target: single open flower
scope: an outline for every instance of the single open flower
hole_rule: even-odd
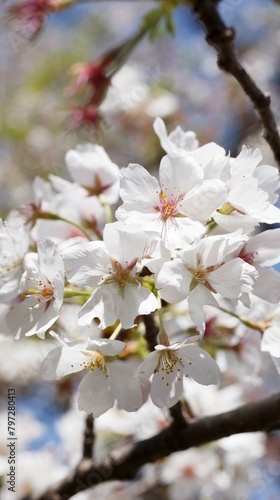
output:
[[[205,316],[203,310],[204,305],[219,307],[219,293],[223,297],[234,301],[241,300],[249,305],[249,295],[258,276],[257,270],[241,258],[231,258],[232,253],[248,238],[239,231],[226,235],[210,236],[194,243],[185,250],[178,253],[178,257],[163,264],[156,277],[156,283],[161,297],[169,303],[179,302],[188,298],[189,312],[191,318],[197,327],[200,334],[204,334],[205,326]]]
[[[66,155],[65,160],[68,171],[73,181],[74,182],[82,186],[88,191],[89,195],[95,195],[97,196],[102,194],[106,196],[106,200],[110,203],[114,203],[118,201],[119,195],[119,181],[120,171],[118,166],[112,162],[102,146],[92,144],[88,143],[89,144],[78,145],[75,150],[69,150]]]
[[[116,213],[117,218],[127,224],[138,224],[143,226],[148,230],[156,231],[161,237],[166,247],[170,249],[181,248],[203,234],[205,230],[204,224],[215,210],[223,203],[226,193],[224,183],[218,179],[205,180],[203,171],[195,159],[182,150],[178,150],[163,157],[160,164],[159,173],[159,181],[148,173],[141,165],[131,164],[121,171],[120,195],[124,203],[118,209]]]
[[[92,413],[93,417],[97,417],[113,407],[116,399],[121,407],[127,411],[136,411],[143,403],[141,386],[139,381],[132,373],[128,363],[121,361],[116,357],[125,349],[126,343],[117,340],[105,339],[100,340],[92,340],[68,343],[62,340],[63,347],[57,347],[48,354],[41,366],[43,377],[47,380],[59,379],[63,376],[82,371],[86,372],[85,376],[80,383],[78,389],[79,394],[78,401],[78,405],[79,409],[88,413]]]
[[[69,282],[77,286],[95,288],[88,300],[80,310],[78,324],[83,325],[89,325],[94,318],[99,318],[101,329],[113,325],[118,318],[125,329],[134,327],[136,315],[148,314],[156,309],[158,305],[155,295],[143,285],[137,274],[142,268],[141,261],[148,253],[149,237],[142,231],[135,231],[118,223],[114,223],[105,225],[104,234],[104,242],[96,241],[72,246],[63,253],[66,275]]]
[[[220,376],[220,371],[218,366],[214,360],[206,351],[199,347],[191,344],[200,339],[199,335],[186,340],[185,342],[168,345],[157,345],[154,351],[150,353],[137,370],[136,374],[143,382],[147,380],[152,376],[151,393],[151,398],[155,405],[159,407],[172,407],[179,399],[183,390],[183,376],[189,376],[200,384],[204,385],[217,384]]]
[[[19,219],[7,224],[0,219],[0,298],[0,302],[6,302],[12,300],[17,296],[23,272],[23,265],[24,257],[28,250],[29,246],[29,237],[21,220]]]
[[[58,318],[63,301],[64,289],[64,267],[62,257],[56,253],[54,242],[50,240],[46,240],[38,243],[38,254],[34,253],[30,253],[26,255],[24,265],[25,271],[22,277],[19,293],[5,319],[9,330],[15,334],[15,338],[36,334],[41,338],[45,338],[45,333],[53,324]]]

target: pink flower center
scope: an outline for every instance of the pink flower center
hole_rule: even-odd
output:
[[[238,256],[246,262],[252,265],[254,265],[255,256],[258,255],[258,252],[246,252],[246,250],[247,249],[243,248]]]
[[[159,204],[158,209],[161,215],[162,220],[166,221],[168,218],[177,216],[179,214],[181,206],[179,202],[180,202],[182,198],[177,191],[175,186],[169,195],[167,187],[164,192],[162,188],[159,196]]]

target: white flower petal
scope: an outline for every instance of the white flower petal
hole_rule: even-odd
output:
[[[168,154],[177,149],[176,145],[168,138],[166,127],[163,120],[161,118],[157,117],[154,122],[153,125],[154,130],[156,134],[160,140],[160,143],[162,147]]]
[[[183,375],[178,377],[178,372],[174,371],[175,372],[168,374],[164,373],[162,376],[162,372],[156,372],[153,377],[151,389],[151,398],[154,404],[160,408],[165,407],[169,408],[176,404],[180,397],[182,393],[183,387]]]
[[[189,346],[180,349],[180,354],[182,357],[182,363],[184,367],[184,371],[197,382],[203,385],[218,384],[220,377],[220,371],[218,366],[215,360],[209,355],[207,351],[197,346]]]
[[[131,328],[135,323],[135,319],[138,315],[143,314],[148,314],[153,311],[157,309],[158,305],[157,299],[153,293],[144,287],[132,284],[129,284],[124,287],[124,293],[122,301],[122,306],[121,310],[119,314],[119,318],[124,328]]]
[[[236,258],[224,264],[214,271],[208,274],[208,280],[212,287],[224,297],[231,299],[238,299],[242,292],[248,293],[252,290],[254,283],[258,276],[258,273],[255,268],[238,258]]]
[[[153,127],[155,132],[159,138],[162,147],[167,153],[171,153],[175,151],[179,148],[191,151],[197,148],[199,144],[197,140],[194,132],[190,131],[184,132],[178,125],[168,136],[164,122],[161,118],[157,117],[154,122]]]
[[[143,361],[136,371],[135,374],[137,376],[142,380],[148,380],[150,377],[154,372],[158,364],[160,356],[160,354],[158,351],[154,351],[150,353],[149,353],[145,360]]]
[[[63,253],[63,257],[65,264],[65,271],[68,281],[78,286],[87,287],[92,287],[97,285],[106,272],[108,274],[108,269],[111,263],[108,253],[103,242],[94,241],[82,244],[75,245],[68,249]]]
[[[106,328],[114,324],[119,316],[118,312],[121,310],[122,298],[120,294],[119,288],[116,283],[112,283],[108,284],[105,284],[96,289],[92,294],[89,299],[80,310],[78,316],[78,325],[89,325],[94,318],[99,318],[101,322],[100,324],[100,328]]]
[[[254,228],[258,225],[258,217],[253,217],[249,215],[244,215],[235,211],[228,215],[225,215],[218,212],[215,212],[212,216],[215,221],[220,227],[224,229],[228,232],[232,232],[241,229],[248,234],[252,232]]]
[[[258,217],[260,221],[263,221],[263,214],[270,205],[268,201],[268,195],[258,187],[258,183],[257,179],[252,178],[248,178],[239,183],[229,192],[227,200],[230,204],[238,210],[246,214],[250,215],[254,217]]]
[[[279,326],[277,325],[272,325],[272,326],[266,329],[263,335],[261,343],[261,350],[264,352],[269,352],[271,356],[276,358],[280,358],[280,343]]]
[[[262,158],[262,155],[259,149],[253,150],[243,145],[240,154],[235,158],[231,160],[231,175],[234,182],[238,182],[246,177],[246,178],[250,177],[251,178],[255,171]]]
[[[127,224],[134,224],[145,228],[145,231],[152,230],[156,231],[157,233],[161,233],[162,225],[159,213],[154,207],[141,207],[138,202],[134,204],[127,204],[125,203],[118,208],[115,214],[117,219]],[[155,207],[159,204],[157,199]]]
[[[191,153],[192,155],[198,163],[200,165],[204,168],[205,175],[208,175],[208,171],[211,167],[211,163],[216,160],[217,164],[219,161],[222,165],[218,168],[218,172],[211,170],[212,178],[214,177],[213,174],[219,173],[221,178],[221,169],[224,168],[225,163],[225,149],[213,142],[203,145]],[[217,169],[217,165],[215,165],[215,170]]]
[[[179,149],[182,149],[186,151],[191,153],[199,147],[199,143],[197,139],[196,138],[196,134],[192,131],[188,131],[184,132],[180,126],[178,126],[168,135],[168,139]]]
[[[45,333],[54,323],[58,319],[59,313],[55,306],[54,301],[43,302],[39,304],[36,299],[28,298],[12,307],[6,317],[6,322],[9,329],[14,334],[16,339],[22,338],[24,336],[30,336],[35,334],[41,338],[45,338]]]
[[[254,286],[253,290],[253,294],[261,298],[266,301],[274,304],[278,304],[280,300],[280,273],[275,271],[272,269],[264,269],[257,265],[257,271],[258,269],[259,276]]]
[[[93,350],[93,351],[97,350],[98,351],[104,356],[114,356],[119,354],[123,351],[126,346],[125,342],[113,339],[109,339],[103,338],[105,339],[89,340],[86,349]]]
[[[104,242],[109,255],[118,261],[125,268],[137,259],[142,257],[149,237],[142,231],[134,232],[129,232],[129,226],[127,227],[119,222],[115,222],[106,225],[104,229]]]
[[[47,240],[42,241],[37,244],[38,255],[38,259],[40,272],[46,276],[49,280],[49,281],[53,282],[55,276],[57,275],[64,276],[64,266],[63,261],[61,256],[57,254],[55,245],[53,241],[49,239],[45,239]]]
[[[270,224],[280,223],[280,209],[276,206],[274,206],[270,204],[266,209],[264,209],[260,216],[260,221],[265,223]]]
[[[68,347],[57,347],[50,351],[42,363],[41,367],[42,375],[45,380],[53,380],[62,378],[63,376],[78,372],[82,370],[84,366],[83,362],[89,359],[80,350],[73,347]]]
[[[204,180],[202,184],[189,194],[187,194],[181,204],[182,205],[181,209],[183,213],[197,221],[204,221],[208,219],[216,209],[217,209],[225,202],[227,193],[226,185],[221,181],[217,179],[212,180]]]
[[[115,399],[110,390],[108,383],[108,378],[104,372],[97,368],[93,371],[89,371],[79,384],[78,391],[78,409],[88,413],[92,413],[94,418],[98,417],[104,413],[109,409],[113,407]]]
[[[178,216],[180,217],[171,217],[166,220],[161,222],[162,226],[162,230],[161,235],[163,242],[166,248],[170,250],[174,250],[186,247],[186,243],[192,243],[195,239],[200,238],[205,231],[205,227],[198,221],[194,221],[188,217]]]
[[[177,154],[171,154],[163,157],[160,164],[159,171],[160,182],[163,190],[169,199],[172,195],[185,197],[191,190],[198,187],[202,182],[203,176],[203,172],[201,168],[191,156],[184,154],[179,155]]]
[[[118,195],[119,167],[112,162],[102,146],[90,144],[77,145],[76,150],[71,150],[67,152],[65,159],[68,170],[73,181],[87,188],[96,194],[103,193],[106,195],[109,203],[115,203],[118,199]]]
[[[279,188],[279,172],[277,168],[273,166],[269,165],[259,165],[254,173],[254,177],[258,179],[259,186],[263,191],[267,192],[269,196],[269,200],[272,204],[276,203],[279,197],[277,191]]]
[[[109,380],[111,391],[114,396],[119,403],[120,407],[130,412],[135,411],[143,405],[143,399],[141,385],[139,380],[137,377],[133,377],[132,369],[124,362],[119,360],[117,360],[107,364],[109,375]]]
[[[193,274],[188,270],[182,262],[181,259],[177,258],[172,261],[165,263],[162,267],[156,278],[156,285],[159,290],[159,295],[165,300],[170,303],[175,303],[185,299],[189,295],[190,291],[190,285],[193,278]]]
[[[280,228],[274,228],[276,229],[267,230],[254,236],[250,239],[246,245],[244,253],[253,253],[254,262],[260,263],[265,266],[272,266],[280,261],[279,247],[280,237]]]
[[[29,236],[23,223],[20,219],[12,220],[11,223],[5,223],[0,219],[0,288],[0,301],[8,301],[16,297],[18,292],[20,282],[23,272],[23,260],[29,246]]]
[[[205,332],[205,315],[203,311],[203,306],[209,305],[216,307],[220,306],[212,294],[204,285],[198,284],[191,292],[188,298],[189,310],[189,314],[192,320],[197,327],[198,330],[201,335]]]
[[[148,170],[137,164],[130,164],[127,168],[121,170],[120,193],[122,200],[126,203],[139,203],[139,209],[140,211],[142,206],[151,207],[157,206],[158,200],[158,194],[160,190],[157,179],[149,174]]]

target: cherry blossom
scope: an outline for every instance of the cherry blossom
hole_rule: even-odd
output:
[[[279,248],[280,234],[280,229],[276,227],[276,229],[264,231],[264,232],[251,237],[247,243],[237,252],[235,252],[235,257],[239,257],[255,267],[258,272],[258,278],[254,286],[253,294],[271,303],[278,304],[280,299],[280,274],[273,269],[268,269],[267,266],[275,265],[280,262]]]
[[[271,301],[269,295],[267,300],[252,294],[251,307],[247,308],[242,304],[238,304],[234,310],[237,318],[245,319],[246,328],[238,326],[239,334],[243,344],[245,339],[250,336],[249,341],[249,347],[252,347],[254,342],[258,348],[254,354],[255,361],[257,356],[259,356],[261,366],[257,367],[259,372],[263,363],[263,357],[261,356],[261,352],[269,353],[279,374],[280,374],[280,342],[279,338],[280,318],[280,307],[279,302],[276,304]],[[244,363],[244,366],[248,367],[248,360],[246,359]],[[269,287],[267,285],[266,290],[268,291]]]
[[[179,399],[183,390],[183,379],[184,375],[189,376],[202,385],[218,384],[220,372],[218,366],[212,357],[204,350],[197,346],[192,344],[201,338],[198,336],[194,336],[181,343],[177,343],[169,345],[164,345],[160,344],[155,347],[155,351],[150,353],[136,371],[136,373],[142,381],[147,380],[153,375],[151,387],[151,398],[154,404],[159,407],[172,407]]]
[[[79,409],[88,413],[92,413],[95,418],[112,408],[116,399],[121,407],[127,411],[136,411],[143,403],[141,386],[138,379],[134,377],[128,363],[120,360],[116,357],[125,349],[126,344],[118,340],[104,339],[68,343],[62,340],[62,347],[57,347],[50,352],[44,360],[41,367],[43,376],[46,380],[53,380],[58,379],[66,375],[83,371],[87,372],[85,376],[80,383],[78,389],[78,405]]]
[[[74,246],[63,253],[67,278],[69,282],[77,286],[88,287],[95,287],[90,297],[80,310],[78,324],[83,325],[89,325],[94,318],[100,318],[100,328],[105,328],[113,324],[119,319],[124,328],[131,328],[135,323],[136,316],[143,314],[148,314],[157,308],[157,300],[154,294],[142,285],[137,273],[141,270],[141,260],[149,254],[148,250],[149,238],[143,231],[134,231],[124,227],[118,223],[106,225],[104,231],[104,242],[91,242]]]
[[[97,195],[104,194],[108,203],[113,203],[117,202],[119,195],[119,168],[116,164],[112,162],[102,146],[89,144],[78,145],[76,150],[69,150],[66,155],[65,160],[68,170],[73,181],[82,186],[92,195]]]
[[[204,174],[204,179],[220,179],[224,181],[228,179],[228,174],[227,170],[228,166],[228,159],[225,155],[225,149],[213,142],[208,143],[200,147],[196,135],[193,131],[184,132],[180,126],[177,126],[168,136],[164,121],[160,118],[156,118],[154,122],[154,130],[160,140],[161,146],[168,154],[177,153],[182,149],[189,156],[195,159],[199,166],[203,168]]]
[[[173,406],[182,395],[184,374],[202,385],[218,384],[219,366],[203,347],[211,346],[222,370],[228,369],[234,349],[241,347],[234,363],[246,360],[238,372],[238,380],[246,377],[259,382],[261,352],[268,352],[280,372],[279,316],[280,276],[272,267],[279,263],[279,229],[271,229],[262,234],[250,235],[259,222],[278,222],[280,210],[273,205],[278,199],[279,176],[274,167],[261,165],[261,152],[244,147],[237,158],[231,158],[218,144],[210,143],[200,147],[194,132],[184,132],[179,126],[168,135],[163,120],[156,119],[154,128],[167,154],[161,159],[158,180],[139,164],[131,164],[120,171],[101,146],[86,144],[69,151],[65,158],[71,181],[50,174],[48,182],[38,178],[34,182],[34,202],[22,208],[5,224],[0,225],[1,268],[0,283],[0,320],[2,336],[14,334],[16,339],[36,334],[42,339],[56,321],[62,345],[49,352],[42,365],[44,377],[49,380],[80,372],[87,371],[78,388],[78,405],[80,410],[99,416],[116,404],[128,411],[134,411],[141,406],[151,386],[151,401],[160,408]],[[140,364],[133,352],[142,355],[143,330],[148,328],[142,317],[157,311],[152,320],[160,330],[157,347]],[[123,203],[116,211],[117,222],[106,223],[110,204],[117,203],[120,194]],[[133,340],[124,354],[125,343],[115,339],[117,332],[134,328],[132,332],[121,332]],[[67,297],[67,306],[62,306],[63,296]],[[166,303],[163,308],[159,307],[161,297]],[[220,354],[226,345],[229,354]],[[126,360],[117,359],[120,352]],[[111,339],[99,338],[111,334]],[[199,335],[188,337],[196,331]]]
[[[57,244],[73,238],[86,239],[85,234],[80,227],[82,226],[91,235],[92,239],[97,238],[100,240],[105,223],[105,211],[98,197],[93,195],[90,197],[88,191],[81,186],[75,183],[67,181],[57,176],[50,175],[48,183],[38,177],[34,183],[35,203],[28,207],[24,207],[27,216],[27,220],[33,221],[31,233],[34,240],[39,241],[50,237]]]
[[[274,166],[259,165],[262,155],[258,149],[252,150],[243,145],[241,152],[236,158],[230,158],[230,175],[227,182],[227,188],[228,192],[225,205],[219,209],[214,213],[213,217],[217,224],[228,231],[233,231],[241,227],[247,232],[251,232],[253,228],[261,223],[271,224],[280,222],[280,209],[272,204],[276,202],[278,198],[276,192],[279,187],[279,174]]]
[[[166,246],[171,249],[185,246],[186,242],[190,243],[196,238],[202,235],[205,230],[203,225],[210,217],[213,212],[222,204],[225,199],[226,192],[224,183],[218,179],[208,180],[203,180],[203,170],[191,156],[186,155],[184,151],[180,151],[165,156],[160,163],[159,173],[160,183],[141,166],[136,164],[130,164],[126,169],[122,169],[121,174],[120,195],[124,203],[116,212],[117,218],[125,223],[144,225],[145,229],[156,231],[161,235]]]
[[[155,119],[153,126],[155,132],[159,138],[162,147],[167,153],[171,153],[177,149],[184,149],[187,151],[191,151],[195,150],[199,147],[199,143],[194,132],[190,131],[184,132],[180,126],[177,126],[168,136],[164,121],[159,117]]]
[[[179,252],[177,258],[168,262],[164,263],[156,278],[156,283],[161,297],[168,302],[175,303],[188,298],[189,312],[191,318],[197,327],[199,332],[203,335],[205,328],[205,317],[203,311],[203,306],[208,305],[219,307],[218,293],[225,298],[236,300],[241,299],[248,302],[248,294],[252,289],[258,274],[255,268],[240,258],[235,258],[227,261],[227,258],[246,236],[242,236],[239,231],[228,236],[211,236],[193,244],[187,249]]]
[[[36,334],[41,338],[45,338],[45,333],[57,319],[59,315],[63,300],[64,288],[64,267],[62,257],[56,253],[54,242],[50,240],[46,240],[38,243],[37,248],[38,253],[28,253],[25,257],[24,264],[25,272],[23,273],[18,296],[13,303],[5,319],[10,332],[14,333],[17,339],[25,335],[28,336]]]
[[[29,248],[29,236],[23,225],[23,221],[19,219],[12,220],[8,223],[4,223],[0,218],[0,252],[1,256],[0,273],[0,302],[9,301],[17,296],[21,278],[23,271],[23,265],[24,257]]]

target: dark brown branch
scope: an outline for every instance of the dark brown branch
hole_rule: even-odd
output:
[[[83,459],[91,459],[93,456],[94,436],[94,433],[93,428],[94,420],[92,414],[88,414],[86,418],[85,425],[84,435],[83,446]]]
[[[180,401],[179,401],[172,407],[171,407],[169,411],[174,423],[175,424],[177,429],[180,427],[185,427],[186,425],[186,421],[184,418],[182,410],[182,405]]]
[[[204,28],[206,33],[206,40],[216,51],[218,56],[217,63],[220,69],[232,75],[238,82],[251,101],[259,118],[263,128],[263,136],[273,151],[275,159],[280,168],[280,137],[275,118],[270,106],[271,100],[269,94],[262,92],[248,73],[239,61],[233,45],[235,34],[234,29],[225,25],[218,12],[214,0],[198,0],[192,2],[193,8]]]
[[[155,323],[153,314],[151,313],[152,314],[144,315],[142,317],[145,327],[145,334],[144,336],[148,344],[149,351],[153,351],[158,342],[157,341],[157,336],[159,332],[159,328],[157,327]]]
[[[99,483],[111,480],[125,480],[132,479],[140,467],[147,463],[155,461],[178,451],[184,450],[235,434],[248,432],[265,431],[280,422],[280,394],[276,394],[259,402],[248,404],[229,412],[205,418],[178,426],[175,422],[152,438],[137,443],[130,449],[125,451],[121,450],[102,463],[97,465],[91,461],[85,461],[69,476],[56,487],[50,489],[45,493],[39,496],[34,500],[66,500],[78,492],[85,490]]]

